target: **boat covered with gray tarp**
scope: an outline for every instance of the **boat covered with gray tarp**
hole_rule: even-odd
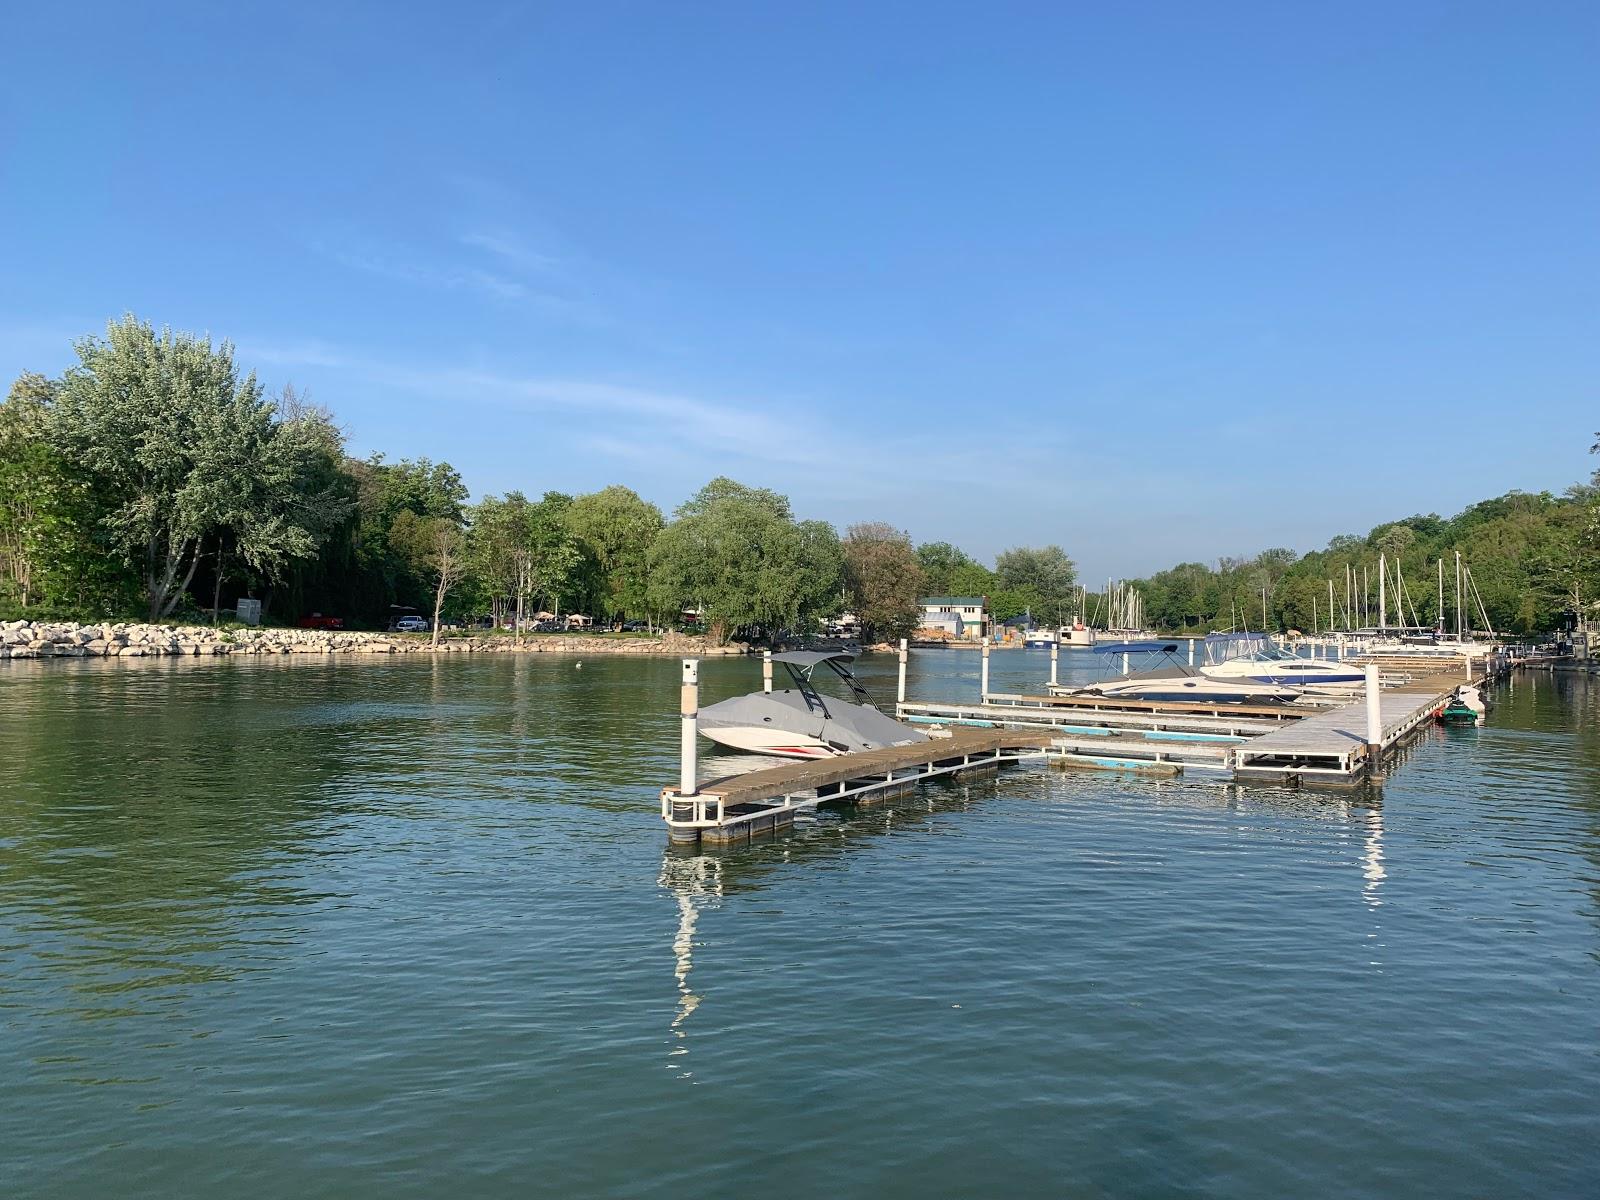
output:
[[[823,758],[856,751],[909,744],[930,739],[928,733],[909,727],[879,711],[848,667],[855,655],[844,651],[795,651],[772,655],[773,663],[784,667],[794,686],[731,698],[706,707],[699,712],[699,731],[716,743],[739,751],[795,758]],[[825,666],[849,688],[853,701],[823,694],[816,686],[812,674]]]

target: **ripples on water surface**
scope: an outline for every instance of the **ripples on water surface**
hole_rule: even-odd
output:
[[[778,840],[712,856],[668,852],[653,793],[674,775],[676,662],[458,657],[432,662],[43,662],[0,667],[0,1188],[22,1196],[1033,1195],[1594,1195],[1600,1166],[1600,743],[1596,683],[1572,677],[1519,677],[1481,731],[1433,731],[1408,754],[1379,800],[1232,787],[1204,777],[1162,782],[1026,769],[971,788],[946,785],[849,820],[827,815]],[[974,687],[975,658],[936,653],[915,658],[912,694],[946,697]],[[707,701],[758,685],[749,661],[707,663]],[[1043,654],[996,655],[997,687],[1042,675]],[[866,669],[892,687],[892,658]]]

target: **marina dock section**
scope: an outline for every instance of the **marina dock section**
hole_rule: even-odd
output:
[[[968,779],[1028,762],[1071,768],[1169,775],[1195,771],[1244,783],[1347,788],[1380,780],[1385,758],[1438,714],[1463,685],[1480,685],[1508,670],[1508,662],[1494,657],[1366,666],[1366,685],[1352,694],[1317,696],[1290,705],[1112,699],[1090,695],[989,693],[985,671],[979,694],[969,702],[908,701],[905,697],[903,648],[901,682],[895,713],[900,720],[934,734],[925,741],[773,766],[705,781],[696,779],[697,664],[684,659],[683,760],[678,784],[661,789],[661,813],[673,841],[723,846],[792,825],[797,813],[834,803],[879,803],[935,778]]]

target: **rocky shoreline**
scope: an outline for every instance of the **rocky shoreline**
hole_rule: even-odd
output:
[[[12,621],[0,623],[0,659],[29,659],[55,657],[124,657],[319,654],[379,654],[428,653],[431,649],[428,635],[272,628],[229,629],[137,623],[98,623]],[[667,633],[651,638],[616,638],[592,635],[532,635],[519,642],[507,635],[478,635],[441,638],[436,653],[537,653],[693,657],[732,656],[747,652],[741,644],[714,646],[701,637]]]

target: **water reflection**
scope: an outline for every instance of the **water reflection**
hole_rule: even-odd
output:
[[[722,898],[722,876],[724,865],[720,859],[706,855],[669,852],[663,860],[658,881],[659,885],[673,894],[680,916],[672,943],[675,985],[678,997],[669,1029],[673,1045],[668,1053],[670,1069],[680,1078],[693,1078],[687,1060],[689,1051],[687,1022],[700,1005],[702,997],[692,989],[690,981],[697,923],[702,909],[717,906]]]
[[[1388,876],[1384,861],[1383,834],[1383,810],[1380,802],[1361,807],[1359,820],[1363,831],[1362,873],[1364,878],[1363,897],[1370,908],[1377,909],[1382,903],[1380,888]]]

